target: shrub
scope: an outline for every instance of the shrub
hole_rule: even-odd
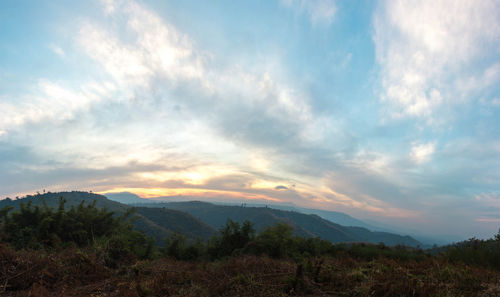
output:
[[[21,202],[20,211],[10,212],[12,207],[0,209],[0,234],[5,242],[10,243],[15,249],[41,249],[56,250],[72,246],[83,247],[93,246],[97,249],[100,248],[106,251],[111,259],[118,258],[117,254],[124,254],[129,253],[142,259],[151,258],[154,252],[154,241],[143,234],[134,230],[130,222],[134,209],[128,210],[123,216],[115,217],[113,212],[96,208],[96,201],[86,205],[83,200],[77,207],[72,206],[69,210],[65,210],[65,201],[62,197],[56,210],[47,206],[44,201],[42,206],[32,206],[31,202],[25,204]]]

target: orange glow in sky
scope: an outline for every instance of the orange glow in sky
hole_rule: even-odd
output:
[[[143,198],[165,197],[174,196],[196,197],[201,198],[233,198],[253,200],[268,200],[274,202],[284,202],[280,199],[261,194],[239,192],[235,191],[214,190],[206,189],[178,188],[174,189],[164,188],[115,188],[110,190],[99,192],[99,194],[103,194],[115,192],[128,192],[133,193]]]

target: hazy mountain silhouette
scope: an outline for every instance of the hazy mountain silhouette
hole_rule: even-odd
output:
[[[336,243],[343,242],[364,242],[377,243],[382,242],[388,245],[396,245],[419,246],[420,242],[409,236],[403,236],[387,232],[374,232],[362,227],[352,226],[344,226],[334,223],[315,214],[306,214],[293,211],[275,209],[267,207],[249,207],[222,205],[196,201],[189,202],[149,203],[136,204],[136,214],[137,218],[133,223],[135,228],[156,239],[161,244],[165,238],[176,232],[193,239],[197,238],[206,239],[210,237],[230,219],[239,222],[247,220],[251,221],[257,231],[280,222],[289,224],[294,228],[297,235],[308,237],[319,237]],[[26,203],[30,201],[35,205],[41,205],[44,201],[50,207],[58,207],[59,198],[63,197],[67,202],[66,207],[76,206],[82,202],[89,203],[96,201],[96,207],[105,208],[119,215],[124,213],[130,206],[107,198],[101,195],[84,192],[63,192],[33,195],[17,200],[0,200],[0,207],[11,205],[18,209],[21,202]],[[132,194],[126,193],[118,193],[110,196],[117,200],[130,202],[148,201]],[[336,217],[342,217],[347,220],[356,220],[340,213]]]
[[[110,200],[118,202],[125,204],[129,204],[146,203],[151,202],[146,199],[142,198],[135,194],[128,192],[121,192],[117,193],[106,193],[104,196],[108,198]]]
[[[281,222],[286,223],[295,228],[295,233],[300,236],[311,237],[318,237],[335,242],[364,242],[377,243],[382,242],[388,245],[398,245],[418,246],[422,243],[409,236],[403,236],[386,232],[373,232],[363,227],[343,226],[324,219],[314,214],[305,214],[294,211],[288,211],[275,209],[267,207],[251,207],[220,205],[204,202],[193,201],[189,202],[148,203],[143,205],[150,207],[159,207],[182,211],[186,212],[215,228],[220,228],[225,224],[228,219],[239,222],[250,220],[258,231],[268,226]]]

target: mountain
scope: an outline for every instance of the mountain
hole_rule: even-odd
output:
[[[147,204],[148,207],[163,207],[188,213],[215,228],[220,228],[225,225],[227,219],[239,222],[247,220],[251,221],[256,229],[259,230],[279,222],[286,223],[294,227],[296,235],[310,237],[319,237],[336,243],[343,242],[364,242],[377,243],[382,242],[388,245],[395,245],[400,244],[410,246],[418,246],[422,243],[409,236],[403,236],[386,232],[374,232],[362,227],[342,226],[324,219],[317,215],[313,214],[305,214],[294,211],[288,211],[275,209],[267,207],[251,207],[220,205],[204,202],[193,201],[189,202],[176,202]]]
[[[136,207],[135,218],[132,223],[134,228],[154,238],[158,244],[163,244],[165,238],[169,237],[174,233],[180,233],[191,239],[201,238],[206,240],[216,233],[215,229],[190,215],[184,212],[170,209],[158,208]],[[83,200],[87,205],[96,201],[96,207],[101,208],[105,208],[110,211],[113,211],[116,215],[120,215],[126,212],[131,206],[107,199],[105,196],[91,193],[74,191],[70,192],[50,193],[34,195],[29,195],[24,198],[16,200],[6,199],[0,201],[0,208],[10,205],[19,210],[21,203],[27,203],[31,201],[33,205],[42,205],[44,201],[49,207],[56,208],[59,204],[59,198],[63,197],[66,201],[65,207],[78,206]]]
[[[296,211],[306,214],[314,214],[319,216],[325,219],[343,226],[347,226],[362,227],[373,231],[372,226],[364,222],[346,214],[341,212],[323,210],[303,208],[296,208]]]
[[[398,233],[405,233],[410,235],[420,241],[424,243],[429,247],[435,245],[442,246],[450,244],[454,242],[458,242],[464,240],[464,238],[460,236],[447,234],[431,235],[425,234],[418,230],[414,229],[410,229],[393,225],[391,225],[373,220],[366,220],[368,224],[369,224],[378,230],[387,232]]]
[[[211,202],[217,205],[239,206],[260,207],[267,207],[280,210],[293,211],[306,214],[314,214],[331,222],[344,226],[361,227],[376,232],[380,232],[391,233],[401,235],[403,234],[408,235],[420,242],[422,248],[430,248],[435,245],[444,245],[462,240],[458,237],[442,236],[430,236],[414,230],[408,230],[403,228],[399,228],[389,225],[380,223],[376,221],[364,220],[360,220],[342,212],[305,208],[300,207],[290,203],[248,203],[242,200],[241,201],[225,202]],[[169,197],[157,197],[149,199],[147,202],[185,202],[196,198],[194,197],[188,197],[173,196]]]
[[[312,209],[297,207],[292,207],[275,205],[269,207],[285,210],[292,210],[307,214],[315,214],[325,219],[338,224],[346,226],[362,227],[375,232],[382,232],[398,234],[406,234],[412,237],[422,243],[422,247],[426,247],[430,248],[434,245],[443,245],[458,241],[457,237],[443,236],[429,236],[415,230],[410,230],[380,223],[376,221],[368,220],[363,221],[352,217],[344,213],[340,212]]]
[[[270,207],[270,208],[288,211],[293,211],[305,214],[314,214],[320,216],[320,217],[329,221],[343,226],[347,226],[362,227],[368,229],[372,231],[386,231],[384,230],[377,230],[377,228],[366,223],[347,214],[340,212],[323,210],[315,209],[304,208],[293,205],[273,204],[249,204],[245,203],[244,206],[259,207]],[[222,205],[230,205],[232,204],[219,203]]]
[[[118,202],[125,204],[139,204],[151,202],[147,199],[142,198],[135,194],[128,192],[120,192],[118,193],[106,193],[104,196],[108,198],[110,200]]]

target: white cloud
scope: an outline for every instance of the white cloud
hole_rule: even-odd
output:
[[[104,9],[106,14],[110,14],[114,12],[117,6],[117,1],[113,0],[101,0],[101,2],[104,7]]]
[[[182,96],[169,96],[170,101],[186,106],[189,111],[199,110],[205,115],[208,109],[220,115],[220,119],[240,113],[245,117],[250,116],[250,120],[256,119],[255,114],[266,120],[297,127],[296,134],[304,140],[318,141],[328,129],[328,119],[318,117],[313,114],[306,95],[278,80],[265,70],[261,72],[251,72],[236,66],[221,68],[213,63],[213,55],[202,50],[186,35],[180,32],[173,26],[165,22],[157,15],[132,1],[125,1],[120,6],[114,5],[114,10],[106,10],[118,22],[116,27],[125,28],[126,38],[123,38],[123,31],[110,30],[88,22],[83,25],[77,39],[84,51],[94,60],[100,64],[121,88],[138,92],[142,89],[149,93],[169,93],[178,88],[190,87],[188,98]]]
[[[311,21],[313,25],[324,23],[325,24],[331,24],[334,18],[337,11],[337,7],[333,0],[282,0],[282,3],[286,6],[295,10],[299,13],[307,14]]]
[[[417,164],[421,164],[426,162],[430,160],[435,151],[435,144],[433,143],[428,143],[426,144],[415,144],[413,145],[410,153],[410,157],[413,162]]]
[[[66,57],[66,53],[65,52],[61,47],[54,44],[50,44],[52,45],[49,45],[50,49],[56,54],[61,57]]]
[[[456,83],[465,80],[479,71],[484,73],[482,78],[498,81],[495,69],[487,66],[482,70],[475,62],[487,56],[498,57],[489,49],[497,47],[500,42],[500,4],[495,1],[483,1],[430,0],[409,2],[401,1],[384,1],[375,13],[374,22],[375,31],[373,37],[376,48],[376,58],[381,67],[382,82],[383,90],[380,98],[392,107],[392,116],[431,117],[435,109],[440,107],[444,102],[449,103],[457,99],[461,99],[469,94],[455,90]],[[476,81],[469,81],[470,88],[485,87],[492,84],[479,85]]]
[[[72,118],[77,111],[89,108],[91,104],[101,100],[101,96],[84,86],[79,90],[73,90],[56,83],[40,79],[34,93],[22,97],[16,98],[15,102],[4,101],[0,103],[0,108],[3,112],[4,116],[0,118],[0,130],[8,130],[25,124],[29,122],[37,122],[47,119],[56,122],[67,120]]]
[[[11,133],[19,144],[37,143],[37,151],[46,158],[80,168],[100,169],[137,162],[141,163],[172,162],[166,155],[178,154],[180,160],[189,159],[188,164],[209,160],[214,163],[227,164],[246,170],[251,164],[242,164],[246,154],[251,154],[260,146],[268,159],[274,158],[267,153],[268,145],[283,145],[282,139],[294,138],[300,145],[320,141],[329,130],[329,119],[315,115],[305,94],[280,80],[264,69],[251,71],[236,65],[223,68],[213,61],[213,55],[202,50],[187,36],[152,12],[131,1],[123,1],[118,5],[110,2],[114,9],[105,9],[108,27],[95,20],[83,21],[75,40],[80,50],[94,61],[102,81],[79,82],[80,86],[72,87],[60,82],[41,80],[30,93],[10,101],[0,101],[0,109],[7,115],[0,119],[0,130],[8,132],[15,129],[24,133]],[[38,123],[23,131],[22,125]],[[251,146],[241,145],[240,141],[251,142]]]
[[[455,83],[455,88],[460,91],[463,96],[465,96],[472,93],[472,94],[494,85],[500,81],[500,61],[486,68],[483,72],[478,75],[457,79]]]

